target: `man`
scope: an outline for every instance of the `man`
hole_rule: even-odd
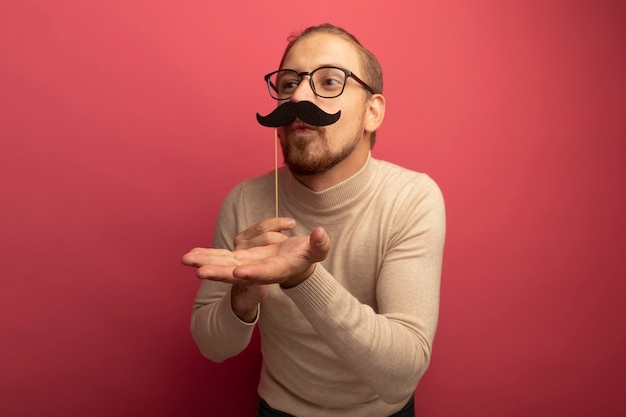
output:
[[[278,71],[266,77],[271,94],[278,102],[277,112],[296,103],[312,102],[317,113],[311,117],[306,108],[300,116],[277,129],[286,166],[278,172],[281,217],[274,217],[274,174],[268,174],[239,184],[226,198],[216,223],[213,249],[197,248],[183,256],[182,263],[197,268],[197,276],[203,280],[194,305],[191,326],[194,338],[204,356],[218,363],[241,352],[248,345],[255,325],[260,326],[263,361],[259,386],[259,416],[413,416],[413,392],[429,363],[438,315],[440,278],[445,229],[444,203],[437,185],[427,176],[373,158],[370,154],[376,129],[382,124],[385,108],[380,67],[373,55],[363,48],[351,34],[329,24],[306,29],[288,45]],[[269,126],[271,115],[258,120]]]

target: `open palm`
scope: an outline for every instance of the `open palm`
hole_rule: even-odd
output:
[[[300,280],[306,275],[310,275],[316,262],[322,261],[326,256],[330,247],[330,240],[323,228],[318,227],[308,236],[297,236],[286,239],[279,243],[232,251],[221,249],[206,249],[204,255],[203,266],[199,267],[197,273],[199,278],[227,282],[239,285],[281,283],[296,280]]]

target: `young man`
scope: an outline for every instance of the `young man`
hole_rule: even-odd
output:
[[[193,310],[191,331],[203,355],[218,363],[241,352],[248,345],[255,325],[260,325],[263,362],[258,390],[260,397],[259,416],[413,416],[413,392],[429,363],[438,315],[440,278],[445,230],[444,202],[437,185],[427,176],[373,158],[370,153],[376,129],[382,124],[385,108],[380,67],[373,55],[363,48],[351,34],[329,24],[306,29],[288,45],[279,69],[266,77],[271,96],[279,101],[276,113],[308,101],[316,105],[276,124],[280,141],[286,166],[278,171],[281,218],[274,215],[274,173],[245,181],[233,189],[223,204],[215,228],[213,249],[196,248],[183,256],[182,263],[197,268],[197,276],[203,280]],[[271,125],[270,116],[258,118],[264,124]]]

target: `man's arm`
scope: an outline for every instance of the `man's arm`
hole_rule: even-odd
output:
[[[191,316],[191,333],[199,349],[204,356],[215,362],[221,362],[240,353],[247,347],[251,339],[257,318],[258,304],[249,298],[250,292],[245,296],[230,284],[203,280],[197,293]],[[239,229],[241,220],[236,211],[237,201],[242,193],[242,186],[238,185],[229,194],[224,201],[219,212],[213,236],[213,248],[234,249],[234,237]],[[197,268],[202,265],[202,260],[196,252],[201,252],[205,249],[197,249],[191,251],[183,256],[181,262],[185,265]]]
[[[406,197],[390,221],[391,229],[384,256],[376,281],[376,309],[364,304],[338,282],[326,269],[319,265],[311,277],[298,286],[283,290],[299,308],[310,323],[338,357],[385,401],[391,403],[402,401],[410,395],[429,365],[438,317],[441,269],[445,236],[445,211],[443,198],[436,184],[430,180],[419,185],[420,191],[407,190]],[[346,272],[351,282],[359,282],[359,273],[356,266]]]
[[[193,337],[204,356],[216,362],[220,362],[243,351],[250,341],[253,329],[258,317],[259,305],[268,295],[268,286],[251,284],[247,282],[243,285],[231,285],[224,283],[203,280],[199,290],[192,310],[191,331]],[[279,242],[287,238],[282,232],[295,227],[295,221],[287,218],[272,218],[256,224],[233,236],[243,222],[238,216],[237,202],[243,192],[240,184],[232,190],[224,201],[217,219],[212,243],[215,248],[236,249],[244,249]],[[181,262],[185,265],[198,268],[205,266],[208,249],[196,248],[183,256]]]

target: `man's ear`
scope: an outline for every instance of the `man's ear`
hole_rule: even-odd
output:
[[[366,115],[365,122],[365,132],[373,132],[377,130],[380,126],[384,118],[385,110],[385,98],[380,94],[374,94],[370,99],[369,104]]]

